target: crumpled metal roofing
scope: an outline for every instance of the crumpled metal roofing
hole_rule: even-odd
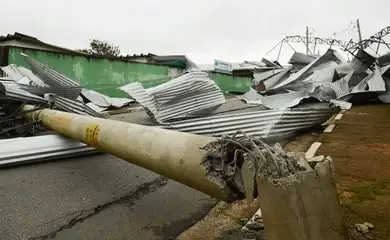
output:
[[[83,143],[66,138],[59,135],[45,135],[43,136],[38,136],[21,138],[17,138],[0,140],[0,166],[4,167],[35,162],[46,161],[71,157],[84,156],[88,154],[102,153],[100,151]]]
[[[111,105],[108,101],[106,97],[104,95],[92,90],[82,89],[81,94],[82,96],[86,98],[91,102],[100,107],[107,108]]]
[[[18,85],[13,82],[8,83],[4,81],[0,82],[0,99],[5,100],[9,100],[16,101],[24,103],[30,103],[47,105],[49,102],[45,99],[36,95],[30,93],[21,89]]]
[[[55,86],[50,86],[43,81],[32,72],[30,70],[23,67],[12,64],[1,68],[8,76],[9,79],[14,81],[18,84],[19,88],[20,88],[28,92],[39,96],[43,96],[47,93],[52,93],[57,95],[74,99],[74,97],[80,90],[80,85],[74,86],[61,87]]]
[[[135,101],[134,99],[124,98],[112,98],[103,94],[99,93],[95,91],[86,89],[82,89],[81,94],[84,97],[94,104],[101,108],[105,108],[106,109],[110,107],[112,107],[119,108],[127,105],[130,103]]]
[[[303,99],[307,98],[311,97],[310,96],[309,92],[305,91],[298,91],[296,92],[292,92],[280,94],[265,96],[261,99],[262,105],[270,109],[283,109],[287,108],[292,107],[299,104]]]
[[[206,117],[172,122],[164,126],[166,128],[196,134],[213,136],[218,137],[225,135],[231,135],[241,130],[248,134],[268,139],[282,139],[293,135],[298,132],[324,122],[337,110],[329,107],[330,103],[318,103],[316,104],[304,105],[299,108],[289,108],[281,110],[273,110],[253,111],[244,113],[228,114],[222,114]]]
[[[291,75],[285,80],[274,86],[273,89],[283,87],[296,81],[302,81],[309,77],[313,72],[317,70],[331,67],[335,67],[337,65],[343,64],[347,63],[341,55],[336,51],[332,49],[328,49],[326,53],[309,64],[296,73]]]
[[[67,88],[71,91],[67,92],[66,98],[75,99],[80,95],[82,88],[80,84],[66,76],[33,59],[26,55],[22,54],[25,60],[30,66],[32,72],[36,75],[47,85],[54,88]]]
[[[97,112],[93,109],[84,103],[77,100],[74,100],[63,97],[53,94],[47,94],[46,93],[45,98],[49,99],[52,104],[53,104],[53,108],[61,109],[62,110],[68,112],[70,112],[82,115],[86,115],[100,118],[104,118],[106,117]]]
[[[136,82],[120,87],[120,89],[126,92],[143,106],[151,118],[157,122],[161,123],[168,120],[183,118],[196,114],[201,113],[203,114],[212,112],[219,106],[225,102],[225,98],[218,86],[209,78],[207,73],[199,71],[191,71],[165,83],[149,89],[144,89],[140,83]]]
[[[334,82],[330,84],[330,86],[333,90],[335,93],[337,98],[339,98],[349,93],[350,89],[349,84],[349,82],[353,75],[353,72],[351,72],[341,79]]]
[[[320,57],[320,55],[308,54],[296,52],[294,52],[288,63],[293,64],[300,64],[305,65],[309,64],[315,60]]]
[[[10,78],[11,79],[20,84],[26,84],[31,86],[48,87],[44,82],[35,75],[28,69],[25,68],[21,66],[17,66],[13,64],[3,67],[1,67],[2,71],[6,73]]]
[[[259,94],[252,88],[250,88],[249,91],[242,95],[237,96],[237,98],[244,101],[248,104],[253,104],[258,105],[262,104],[262,100],[263,96]]]

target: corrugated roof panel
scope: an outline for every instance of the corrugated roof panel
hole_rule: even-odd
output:
[[[224,96],[218,86],[209,78],[207,73],[198,71],[192,71],[170,81],[152,88],[144,89],[140,83],[136,82],[120,87],[120,89],[126,92],[143,106],[144,106],[151,118],[160,123],[170,120],[180,118],[184,118],[196,112],[204,110],[209,111],[214,110],[216,106],[223,104],[225,100]]]
[[[69,157],[84,156],[88,154],[102,153],[100,151],[83,143],[76,141],[57,135],[45,135],[43,136],[37,136],[31,137],[0,140],[0,167],[4,167],[35,162],[46,161],[58,159],[63,159]]]
[[[266,96],[261,99],[262,105],[268,108],[273,109],[284,109],[290,107],[292,107],[299,104],[301,100],[310,97],[309,93],[306,91],[296,91],[298,92],[293,92],[278,94]]]
[[[82,89],[81,94],[86,98],[93,103],[98,106],[107,108],[110,107],[111,104],[106,100],[105,95],[104,95],[92,90]]]
[[[5,67],[1,67],[2,71],[6,73],[10,78],[16,82],[21,83],[23,83],[19,81],[27,80],[28,84],[29,83],[31,82],[37,86],[43,87],[47,87],[49,85],[47,85],[40,79],[36,76],[29,70],[21,66],[17,66],[13,64],[11,64]]]
[[[226,134],[231,135],[235,133],[236,131],[241,130],[250,135],[254,135],[266,138],[283,138],[289,136],[294,133],[298,132],[324,122],[334,113],[335,109],[329,107],[329,104],[318,103],[313,105],[309,108],[290,108],[283,110],[272,110],[256,111],[244,113],[228,114],[223,114],[214,116],[198,118],[172,122],[163,126],[166,128],[196,134],[214,136],[219,137]],[[316,106],[321,106],[320,108],[316,108]]]
[[[73,100],[59,96],[52,94],[47,94],[46,97],[53,103],[53,107],[56,108],[60,109],[67,112],[70,112],[82,115],[86,115],[101,118],[105,118],[105,117],[88,106],[81,102],[77,100]]]
[[[0,82],[0,89],[2,88],[4,89],[4,93],[2,95],[0,91],[0,99],[16,101],[24,103],[29,103],[42,104],[47,105],[48,101],[45,99],[36,95],[30,93],[18,87],[18,85],[14,83],[6,83],[2,82],[1,84]]]
[[[80,84],[66,76],[33,59],[28,56],[24,54],[22,54],[26,61],[30,66],[30,69],[31,67],[33,73],[39,77],[43,82],[49,86],[55,88],[67,88],[71,89],[74,93],[70,95],[73,96],[72,99],[76,99],[80,94],[82,88]]]

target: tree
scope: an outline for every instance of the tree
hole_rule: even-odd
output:
[[[120,51],[119,47],[109,43],[106,41],[101,41],[96,39],[92,39],[90,43],[90,49],[81,49],[77,51],[79,51],[90,54],[104,55],[107,56],[118,56],[120,55]]]

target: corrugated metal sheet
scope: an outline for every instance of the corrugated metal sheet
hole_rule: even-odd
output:
[[[294,52],[294,53],[290,59],[288,63],[293,64],[298,64],[305,65],[309,64],[314,61],[318,58],[320,57],[320,55],[308,54],[296,52]]]
[[[23,67],[14,65],[15,64],[11,64],[5,67],[1,67],[2,71],[6,73],[10,78],[11,79],[18,83],[30,84],[33,86],[47,87],[49,85],[47,85],[40,79],[36,76],[29,70]]]
[[[206,111],[210,112],[220,105],[225,102],[224,96],[214,81],[210,80],[207,73],[198,71],[192,71],[170,81],[152,88],[144,89],[140,83],[136,82],[120,87],[120,89],[126,92],[143,106],[145,107],[149,115],[159,123],[169,120],[188,117],[192,114],[202,111],[202,112]]]
[[[88,106],[81,102],[77,100],[73,100],[52,94],[48,94],[44,97],[48,98],[53,105],[53,108],[59,109],[68,112],[70,112],[82,115],[86,115],[101,118],[105,118],[105,117]]]
[[[135,102],[135,100],[134,99],[124,98],[110,98],[111,106],[116,108],[120,108],[125,106],[133,102]]]
[[[107,100],[104,95],[92,90],[82,89],[81,94],[82,96],[86,98],[91,102],[100,107],[109,108],[111,105]]]
[[[100,151],[83,143],[76,141],[57,135],[46,135],[44,136],[40,136],[21,138],[17,138],[2,140],[0,140],[0,166],[3,167],[16,165],[42,161],[46,161],[71,157],[84,156],[88,154],[102,153]]]
[[[291,108],[283,110],[274,110],[254,111],[245,113],[229,114],[223,114],[214,116],[178,121],[167,124],[165,128],[196,134],[214,136],[219,137],[225,134],[230,135],[234,134],[237,130],[242,130],[248,134],[258,136],[265,138],[284,138],[293,134],[321,123],[325,121],[334,113],[335,109],[329,107],[329,104],[318,103],[307,108],[303,107],[297,108]]]
[[[80,84],[64,75],[35,60],[24,54],[23,55],[26,61],[30,66],[30,69],[31,67],[33,73],[39,77],[43,82],[51,87],[56,88],[68,88],[73,92],[67,93],[69,94],[65,97],[72,99],[76,99],[80,94],[82,88]]]
[[[349,88],[349,82],[353,75],[353,72],[351,72],[341,79],[334,82],[330,84],[330,86],[334,91],[336,95],[337,98],[339,98],[349,93],[350,89]]]
[[[106,109],[110,107],[120,108],[129,104],[130,103],[135,101],[134,99],[124,98],[112,98],[103,94],[97,92],[92,90],[82,89],[81,95],[87,99],[94,104],[102,108],[106,108]]]
[[[375,91],[384,91],[386,90],[384,81],[382,77],[382,75],[379,69],[376,67],[374,72],[373,72],[366,77],[351,90],[351,93],[363,92],[370,91],[370,92]],[[367,89],[368,87],[368,91]]]
[[[3,100],[10,100],[25,103],[41,104],[46,105],[48,104],[48,101],[45,99],[36,95],[30,93],[19,88],[17,84],[13,83],[5,83],[3,80],[0,84],[0,99]]]
[[[68,98],[73,99],[74,99],[74,95],[78,92],[78,88],[80,87],[65,87],[61,88],[51,87],[35,87],[22,84],[18,84],[20,88],[26,91],[39,96],[43,96],[48,93],[56,94],[57,95]]]
[[[254,89],[250,88],[249,91],[242,95],[237,96],[237,98],[244,101],[248,104],[258,105],[262,104],[262,100],[263,96],[257,93]]]
[[[318,58],[314,61],[307,65],[299,71],[297,73],[290,75],[290,77],[273,87],[274,88],[279,88],[287,85],[296,81],[302,81],[304,80],[311,75],[314,71],[326,68],[333,67],[334,67],[341,64],[345,64],[346,62],[343,58],[339,53],[332,49],[328,49],[328,50],[325,54]]]
[[[262,105],[270,109],[283,109],[287,108],[292,107],[300,103],[300,101],[306,98],[310,97],[309,93],[305,91],[300,91],[296,92],[292,92],[267,96],[266,96],[261,99]]]

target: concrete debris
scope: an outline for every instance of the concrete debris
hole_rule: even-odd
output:
[[[366,222],[362,223],[365,225],[370,229],[374,229],[374,225],[370,223]]]
[[[244,231],[249,229],[250,230],[262,230],[264,229],[264,225],[262,217],[261,208],[259,208],[256,212],[248,221],[242,228]]]
[[[368,226],[364,224],[355,224],[355,228],[360,232],[364,234],[370,233],[368,232],[370,231]]]
[[[144,89],[141,83],[137,82],[120,87],[120,89],[126,92],[143,106],[146,110],[151,118],[158,123],[162,123],[176,119],[186,118],[198,114],[209,114],[218,108],[221,104],[225,103],[225,97],[215,82],[210,79],[207,73],[196,70],[193,70],[163,84],[148,89]]]

